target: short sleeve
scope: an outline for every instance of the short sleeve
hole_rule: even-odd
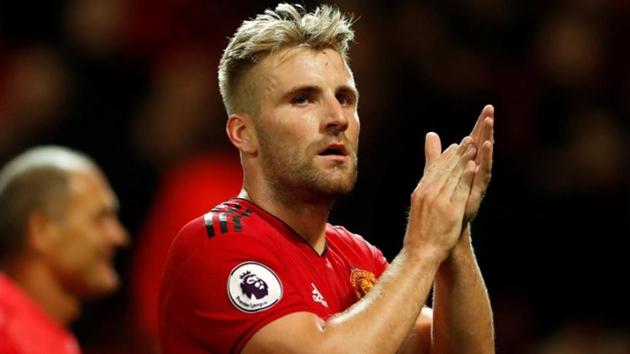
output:
[[[374,269],[376,270],[375,275],[378,279],[389,265],[388,261],[384,256],[381,250],[366,241],[368,247],[372,256],[372,259],[374,263]]]
[[[215,353],[239,352],[255,332],[272,321],[290,313],[301,311],[308,311],[303,298],[291,282],[285,265],[269,248],[258,239],[244,234],[228,234],[218,236],[198,243],[200,235],[185,235],[185,237],[198,238],[196,247],[186,247],[184,240],[182,246],[189,249],[189,253],[178,261],[183,263],[174,274],[166,274],[167,289],[163,289],[165,297],[161,302],[161,312],[163,320],[172,322],[165,327],[177,331],[188,340],[196,342],[209,351]],[[172,252],[178,252],[176,243]]]

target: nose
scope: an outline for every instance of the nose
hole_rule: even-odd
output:
[[[110,239],[112,246],[118,247],[122,248],[128,246],[130,241],[128,233],[125,228],[117,218],[114,218],[111,222],[109,229],[109,233]]]
[[[348,120],[346,117],[342,106],[335,95],[331,95],[333,96],[326,99],[326,107],[325,118],[323,121],[323,129],[327,132],[333,133],[337,133],[344,132],[348,127]]]

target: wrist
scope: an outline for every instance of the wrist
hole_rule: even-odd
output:
[[[444,263],[452,263],[462,259],[469,259],[470,257],[474,257],[474,250],[472,245],[472,241],[470,228],[470,224],[467,224],[462,227],[462,230],[459,239],[456,244],[451,251],[448,257]]]
[[[414,268],[434,268],[437,270],[441,263],[445,261],[449,256],[449,252],[438,247],[433,247],[425,245],[414,245],[416,246],[407,245],[400,251],[410,263],[414,264]]]

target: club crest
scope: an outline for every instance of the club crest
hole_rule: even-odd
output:
[[[376,276],[371,272],[367,271],[356,268],[351,271],[350,280],[352,286],[355,290],[358,299],[363,298],[374,286],[376,282]]]
[[[234,306],[241,311],[249,313],[253,313],[265,310],[275,305],[281,299],[283,291],[281,283],[277,275],[269,268],[262,264],[255,262],[247,262],[239,264],[230,273],[227,284],[228,297]]]

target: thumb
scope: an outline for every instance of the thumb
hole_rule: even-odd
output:
[[[441,143],[439,136],[434,132],[429,132],[425,138],[425,172],[427,167],[440,156],[442,152]]]

